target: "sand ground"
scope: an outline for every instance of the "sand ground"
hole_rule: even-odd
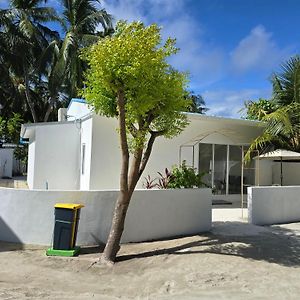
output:
[[[210,299],[300,299],[300,223],[267,227],[263,227],[250,225],[237,218],[232,222],[216,221],[219,212],[215,211],[213,229],[211,233],[156,242],[122,245],[118,262],[113,268],[97,264],[91,265],[99,256],[100,248],[84,248],[82,254],[75,258],[45,257],[45,247],[31,246],[22,247],[14,244],[0,243],[0,299],[83,299]]]

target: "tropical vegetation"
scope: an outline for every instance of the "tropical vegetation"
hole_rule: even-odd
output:
[[[70,98],[76,96],[83,85],[83,72],[86,68],[86,64],[79,58],[79,51],[84,47],[113,32],[112,18],[104,9],[100,8],[97,0],[59,0],[60,7],[47,6],[47,1],[37,0],[10,0],[10,7],[0,10],[0,110],[2,119],[8,120],[18,114],[24,122],[39,122],[52,120],[56,119],[56,112],[59,107],[65,106]]]
[[[278,148],[282,148],[298,152],[300,152],[300,58],[298,55],[291,58],[281,66],[281,71],[272,76],[273,93],[271,100],[264,100],[262,99],[258,102],[246,102],[247,118],[259,120],[263,122],[262,125],[264,129],[262,134],[254,140],[249,149],[247,157],[249,158],[252,150],[257,149],[264,151],[269,148],[277,149]]]
[[[165,168],[164,172],[158,172],[158,177],[152,179],[149,174],[146,178],[145,176],[145,181],[143,184],[144,188],[149,189],[157,188],[160,189],[169,189],[194,188],[207,187],[207,185],[203,182],[202,178],[207,173],[197,173],[196,169],[191,167],[187,166],[185,160],[180,166],[174,165],[171,170]]]

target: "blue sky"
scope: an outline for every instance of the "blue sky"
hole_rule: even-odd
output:
[[[240,117],[238,111],[242,108],[245,100],[271,96],[271,89],[270,78],[273,72],[280,70],[280,64],[293,55],[300,53],[300,0],[197,0],[104,0],[103,5],[116,19],[140,20],[147,24],[155,22],[163,27],[163,36],[177,37],[177,44],[181,50],[171,61],[175,67],[190,73],[190,88],[203,96],[210,109],[207,114],[231,117]],[[59,0],[48,0],[54,7]],[[8,0],[0,0],[0,5],[6,5]]]

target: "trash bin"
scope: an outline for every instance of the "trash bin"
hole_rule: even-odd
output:
[[[80,209],[85,206],[81,204],[67,203],[57,203],[55,206],[55,220],[53,236],[53,247],[48,249],[46,252],[47,255],[64,256],[73,256],[79,253],[80,248],[76,246],[76,240],[79,220],[80,214]]]

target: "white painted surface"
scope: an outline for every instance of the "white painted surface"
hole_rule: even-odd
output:
[[[248,187],[248,214],[249,222],[253,224],[261,225],[276,224],[293,222],[300,221],[300,200],[299,196],[300,192],[300,186],[274,186],[270,187]]]
[[[29,154],[30,167],[28,183],[30,188],[45,188],[46,180],[49,184],[49,189],[78,189],[85,190],[118,189],[121,159],[118,133],[117,130],[118,124],[116,119],[108,118],[93,114],[90,118],[86,117],[81,120],[77,119],[91,112],[86,104],[73,101],[68,110],[68,114],[76,116],[77,122],[62,123],[34,126],[25,126],[23,131],[27,131],[27,135],[30,139],[30,145],[36,141]],[[165,168],[171,169],[173,165],[180,164],[179,158],[180,146],[185,145],[194,145],[198,142],[237,145],[249,144],[263,129],[255,122],[211,117],[188,114],[190,123],[180,135],[171,140],[160,137],[156,140],[147,166],[138,184],[138,188],[142,188],[145,176],[149,175],[153,178],[157,177],[159,172],[164,172]],[[82,144],[86,144],[85,166],[84,175],[81,170]],[[182,148],[182,160],[192,157],[191,148]],[[198,168],[198,146],[195,147],[194,168]],[[76,132],[76,127],[81,127],[78,134]],[[192,164],[191,159],[187,163]],[[31,153],[35,155],[33,159]]]
[[[80,190],[90,190],[91,169],[92,147],[92,132],[93,120],[94,119],[91,118],[87,119],[81,123],[81,138],[80,145],[81,143],[80,150],[81,148],[80,159]],[[85,149],[84,164],[83,163],[82,161],[83,159],[83,155],[82,151],[83,147],[83,143],[85,145]],[[84,165],[84,171],[82,168],[83,166]]]
[[[283,185],[285,186],[300,185],[300,162],[283,162],[282,165],[283,181]],[[274,162],[273,165],[273,183],[280,184],[280,172],[281,174],[280,167],[280,162]]]
[[[86,116],[92,112],[92,110],[86,103],[82,103],[82,99],[72,99],[69,106],[67,110],[67,119],[70,121],[74,121],[75,119],[79,119],[85,116]],[[78,102],[79,101],[81,102]]]
[[[81,203],[85,205],[81,212],[77,241],[79,245],[94,245],[106,241],[110,229],[113,210],[118,193],[117,191],[47,191],[10,189],[0,188],[0,240],[5,241],[47,245],[51,244],[54,221],[54,204],[58,202],[64,202]],[[171,237],[181,235],[188,235],[211,230],[211,193],[209,189],[185,189],[180,190],[143,190],[135,191],[128,212],[122,242],[141,241]]]
[[[58,111],[58,122],[63,122],[67,121],[67,108],[59,108]]]
[[[13,154],[14,150],[12,149],[6,148],[8,149],[2,148],[0,148],[0,178],[3,177],[12,177],[13,165]]]
[[[239,120],[223,120],[220,118],[212,118],[204,117],[203,119],[193,116],[189,116],[191,122],[185,130],[178,136],[172,139],[166,139],[162,137],[157,138],[154,144],[152,153],[144,173],[138,185],[141,189],[145,178],[148,174],[153,178],[158,176],[157,172],[163,172],[166,167],[171,169],[173,165],[179,164],[179,154],[180,146],[194,144],[198,141],[205,142],[224,143],[241,145],[248,144],[261,132],[262,128],[257,126],[257,124]],[[121,164],[119,143],[117,131],[117,120],[96,115],[93,115],[91,172],[90,189],[113,189],[119,187],[119,183],[120,163]],[[193,155],[191,148],[185,148],[182,152],[182,160]],[[198,147],[195,147],[195,154],[194,165],[196,169],[198,165]],[[217,131],[222,132],[217,134]]]
[[[28,178],[28,184],[31,189],[45,189],[48,182],[48,188],[53,190],[62,189],[79,189],[80,159],[79,141],[80,139],[80,124],[71,122],[69,123],[57,123],[35,127],[35,145],[30,143],[28,166],[29,173]]]
[[[33,189],[34,187],[34,183],[35,171],[34,173],[36,163],[40,163],[37,161],[36,162],[35,151],[35,146],[36,144],[35,137],[32,137],[29,142],[28,149],[28,156],[27,175],[27,182],[29,189]]]
[[[119,189],[119,181],[121,161],[120,157],[121,155],[117,131],[117,120],[112,118],[107,118],[95,115],[97,116],[93,116],[93,124],[91,157],[90,190],[109,189]]]
[[[255,184],[261,186],[269,186],[273,184],[273,174],[272,170],[273,162],[268,160],[255,160],[255,174],[256,172],[255,180]]]

